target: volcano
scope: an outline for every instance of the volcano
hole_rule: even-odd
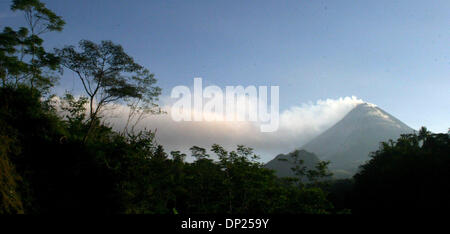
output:
[[[375,105],[368,103],[360,103],[346,115],[341,120],[321,134],[304,145],[301,149],[314,154],[321,160],[330,161],[329,169],[334,173],[335,178],[346,178],[350,177],[357,172],[358,167],[370,159],[370,152],[376,151],[379,147],[381,141],[395,140],[402,134],[411,133],[415,130],[408,126],[396,118]],[[277,174],[285,174],[283,173],[277,172]]]

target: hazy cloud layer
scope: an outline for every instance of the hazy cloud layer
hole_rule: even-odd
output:
[[[139,128],[156,129],[158,143],[164,145],[167,152],[174,150],[178,150],[188,153],[191,146],[195,145],[209,149],[212,144],[217,143],[229,149],[234,149],[236,145],[243,144],[254,148],[257,153],[261,156],[261,161],[266,162],[270,160],[275,156],[281,153],[286,153],[298,148],[334,124],[341,119],[353,108],[358,104],[364,101],[353,96],[336,99],[319,100],[314,103],[306,103],[299,106],[294,106],[280,113],[280,126],[278,131],[269,133],[261,133],[258,123],[250,122],[229,122],[225,121],[219,122],[176,122],[171,119],[170,113],[164,115],[150,116],[145,119],[140,123]],[[121,130],[124,125],[128,108],[120,106],[113,110],[113,117],[108,120],[115,129]],[[165,105],[164,109],[170,112],[170,105]]]

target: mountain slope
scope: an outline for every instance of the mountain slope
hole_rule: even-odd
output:
[[[301,148],[316,154],[320,160],[331,160],[330,169],[334,171],[337,177],[348,177],[355,173],[358,167],[369,159],[369,153],[378,149],[379,143],[391,139],[397,139],[401,134],[408,133],[412,133],[414,130],[396,118],[372,104],[364,103],[358,105],[352,110],[341,120],[323,133],[306,144]]]
[[[295,166],[293,158],[293,155],[298,154],[298,159],[303,160],[303,164],[306,168],[310,169],[314,169],[319,161],[318,157],[314,154],[303,150],[296,150],[288,154],[281,154],[277,156],[266,164],[265,167],[269,169],[275,170],[278,177],[296,177],[291,169],[291,168]]]

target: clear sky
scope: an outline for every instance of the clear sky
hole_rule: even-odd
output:
[[[156,75],[166,97],[175,85],[192,85],[193,77],[202,77],[206,84],[229,85],[280,85],[280,106],[282,110],[293,106],[328,98],[334,99],[352,95],[377,105],[415,129],[423,125],[436,132],[446,132],[450,121],[450,1],[380,1],[229,1],[202,1],[184,0],[174,1],[54,0],[45,2],[49,8],[65,19],[67,23],[63,32],[45,35],[47,48],[76,44],[81,38],[96,41],[111,40],[122,45],[138,62],[151,70]],[[23,20],[22,14],[12,14],[9,10],[10,1],[0,0],[0,26],[21,24]],[[73,80],[72,74],[66,72],[58,89],[76,89],[78,82]]]

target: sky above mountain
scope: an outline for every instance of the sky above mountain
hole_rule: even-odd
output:
[[[120,44],[140,63],[155,73],[159,84],[163,89],[163,99],[168,97],[172,88],[177,85],[191,86],[194,77],[202,77],[205,85],[215,84],[221,87],[228,85],[280,85],[280,112],[287,112],[303,105],[315,104],[317,100],[337,100],[341,98],[355,96],[365,101],[374,103],[415,129],[423,125],[436,132],[446,132],[449,126],[450,112],[450,35],[450,1],[442,1],[239,1],[99,1],[95,0],[59,1],[44,1],[47,6],[65,19],[67,24],[63,32],[44,35],[47,48],[76,44],[81,38],[95,41],[110,40]],[[0,26],[24,24],[22,14],[9,12],[10,1],[0,1]],[[80,90],[78,82],[70,72],[65,72],[56,91],[61,93],[65,90],[76,92]]]

